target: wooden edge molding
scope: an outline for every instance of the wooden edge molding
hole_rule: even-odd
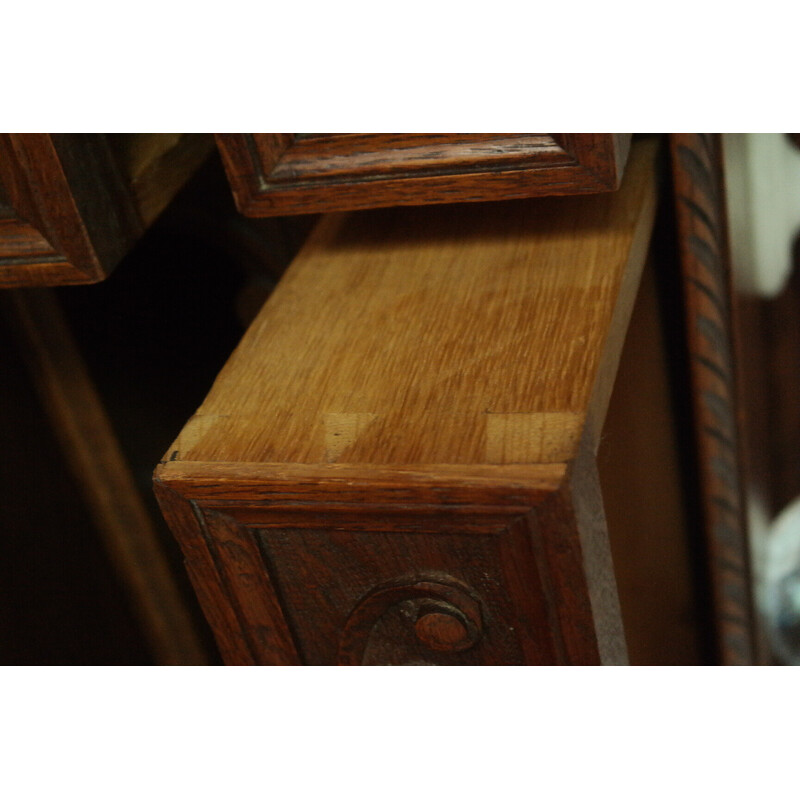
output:
[[[251,665],[260,664],[290,665],[299,663],[299,657],[268,574],[264,569],[255,544],[248,532],[229,516],[206,510],[156,481],[154,491],[164,516],[183,551],[187,571],[201,605],[228,665]],[[244,589],[245,595],[243,603],[241,593]]]
[[[333,492],[340,496],[343,489],[366,486],[371,490],[383,484],[390,491],[395,487],[435,487],[440,484],[450,491],[461,485],[469,494],[475,489],[509,488],[528,493],[534,498],[539,492],[552,491],[560,486],[566,475],[567,463],[516,465],[423,464],[398,466],[349,464],[262,463],[182,461],[175,450],[167,458],[160,462],[153,477],[167,482],[186,485],[188,491],[193,492],[192,486],[200,493],[206,491],[209,484],[230,487],[258,486],[265,490],[264,482],[268,480],[278,493],[288,486],[307,485],[320,493]]]
[[[475,468],[443,464],[433,473],[423,465],[404,469],[351,465],[239,464],[163,461],[154,472],[154,491],[166,520],[183,551],[189,576],[227,665],[288,665],[301,663],[301,657],[270,574],[270,564],[259,549],[255,530],[280,532],[287,529],[377,533],[438,535],[444,533],[497,537],[499,550],[503,555],[514,601],[524,607],[533,602],[518,560],[520,549],[531,548],[530,511],[560,490],[567,478],[567,464],[515,468]],[[441,577],[421,582],[419,575],[385,593],[373,588],[381,597],[359,601],[342,633],[337,664],[360,664],[373,627],[389,606],[407,597],[450,602],[450,614],[463,615],[470,602]],[[547,663],[567,663],[568,653],[557,629],[550,632],[555,644],[542,643],[541,634],[527,629],[524,618],[519,621],[518,637],[525,656],[536,664],[544,647],[554,647]],[[479,639],[481,614],[465,613],[468,641]],[[592,636],[585,648],[568,654],[590,664],[598,659]],[[550,590],[550,614],[556,619],[557,590]],[[535,558],[547,560],[543,550]],[[506,472],[516,476],[509,484]],[[543,561],[542,574],[549,572]]]
[[[716,134],[671,134],[671,151],[686,319],[686,338],[690,362],[696,446],[701,486],[705,536],[719,659],[725,665],[755,664],[755,633],[748,538],[742,486],[739,421],[734,348],[731,270],[728,247],[720,136]]]
[[[420,485],[382,484],[380,480],[354,486],[354,480],[330,480],[326,486],[309,480],[307,493],[288,482],[266,484],[253,475],[260,465],[241,471],[251,479],[223,481],[210,477],[200,461],[196,481],[170,475],[169,462],[157,469],[154,488],[166,519],[182,547],[192,582],[228,664],[294,664],[300,658],[270,575],[270,565],[259,552],[255,531],[301,530],[405,534],[460,535],[496,538],[504,561],[508,595],[520,610],[532,604],[550,619],[549,629],[529,628],[527,613],[520,612],[517,634],[526,663],[595,664],[627,664],[625,641],[591,445],[586,437],[578,460],[561,470],[561,479],[516,496],[494,481],[445,486]],[[342,635],[338,664],[360,664],[369,632],[387,607],[411,596],[450,604],[449,614],[462,620],[465,647],[480,639],[481,611],[469,611],[471,601],[449,581],[415,576],[387,587],[378,586],[355,607]],[[524,564],[536,564],[545,599],[541,600],[529,584],[531,577]],[[575,527],[563,521],[576,518]]]
[[[0,180],[16,219],[19,233],[27,231],[27,245],[14,257],[0,259],[0,284],[7,287],[89,283],[101,280],[144,228],[132,203],[127,200],[123,183],[105,139],[101,134],[2,134],[0,138]],[[50,252],[42,252],[41,241],[47,242]]]
[[[267,528],[298,527],[315,527],[322,516],[335,529],[368,530],[398,529],[434,532],[440,530],[444,519],[456,521],[462,532],[486,533],[487,528],[505,528],[511,519],[527,513],[560,487],[567,478],[567,465],[535,465],[520,468],[488,467],[475,468],[471,476],[469,467],[446,465],[426,469],[421,465],[406,470],[394,468],[346,465],[231,464],[198,462],[162,462],[155,471],[154,480],[206,508],[218,508],[242,521]]]
[[[0,288],[33,287],[93,283],[106,277],[211,152],[214,143],[211,135],[173,134],[36,134],[0,134]]]
[[[328,143],[323,136],[309,151],[309,160],[297,164],[304,167],[309,162],[319,165],[319,170],[281,169],[281,164],[292,156],[296,140],[294,134],[215,134],[239,212],[247,216],[267,216],[352,210],[382,207],[522,198],[540,195],[562,195],[610,191],[619,188],[630,145],[631,134],[529,134],[513,136],[514,140],[532,139],[532,145],[515,145],[515,159],[505,161],[497,155],[502,151],[504,135],[498,134],[494,149],[487,144],[484,156],[458,157],[459,145],[445,143],[405,171],[396,171],[388,150],[370,151],[368,139],[389,139],[389,135],[353,135],[362,148],[351,155],[336,156],[343,165],[338,171],[325,168]],[[413,135],[397,135],[395,146],[406,150]],[[549,137],[549,156],[542,162],[542,137]]]

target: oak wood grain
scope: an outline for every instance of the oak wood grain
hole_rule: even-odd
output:
[[[625,663],[625,648],[594,456],[647,248],[655,209],[657,141],[642,141],[636,147],[618,194],[328,216],[324,218],[260,312],[202,404],[156,469],[156,484],[168,517],[180,504],[192,503],[204,518],[217,514],[251,532],[302,663],[532,663]],[[277,655],[263,648],[247,656],[225,642],[253,636],[222,622],[247,602],[251,582],[232,581],[229,566],[201,553],[195,580],[205,584],[199,592],[228,663],[288,663],[296,656],[287,642]],[[195,548],[201,526],[186,514],[174,531],[185,547]],[[449,646],[443,633],[431,648],[428,629],[440,629],[442,615],[453,619]],[[218,544],[225,533],[206,526],[204,535]]]
[[[612,386],[599,369],[628,260],[643,258],[654,206],[650,142],[630,167],[632,190],[603,198],[567,198],[492,205],[378,212],[325,217],[273,293],[173,448],[172,460],[241,463],[415,465],[496,465],[565,463],[574,457],[596,385],[601,396],[595,400],[604,409]],[[624,300],[632,304],[636,292],[626,291]]]

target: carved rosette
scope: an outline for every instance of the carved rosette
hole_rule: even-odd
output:
[[[471,649],[480,639],[483,632],[483,615],[479,598],[467,587],[451,578],[436,577],[428,579],[411,578],[378,587],[363,597],[350,615],[343,630],[339,651],[338,662],[342,665],[363,665],[387,663],[384,645],[390,645],[393,652],[398,652],[398,642],[406,664],[434,664],[437,653],[455,653]]]

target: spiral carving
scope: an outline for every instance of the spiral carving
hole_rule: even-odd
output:
[[[700,473],[718,649],[723,664],[754,664],[754,619],[748,587],[749,573],[747,536],[740,473],[738,417],[732,322],[732,293],[719,134],[671,134],[671,141],[686,312],[686,321]]]
[[[363,665],[372,640],[380,634],[380,625],[391,617],[402,622],[410,641],[414,643],[420,658],[427,653],[454,653],[470,649],[479,641],[483,633],[483,615],[480,600],[470,589],[452,579],[445,581],[438,577],[434,579],[408,579],[377,587],[365,596],[352,611],[345,625],[340,644],[338,662],[343,665]],[[406,663],[429,663],[418,658]]]

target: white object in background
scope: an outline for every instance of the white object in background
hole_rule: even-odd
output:
[[[793,271],[793,245],[800,231],[800,151],[785,134],[723,134],[726,199],[734,288],[738,292],[770,299],[781,294]],[[774,654],[782,663],[800,665],[800,498],[790,503],[770,525],[765,510],[752,497],[749,503],[751,553],[758,609],[769,635]]]
[[[800,151],[785,134],[760,133],[723,134],[725,182],[733,275],[736,290],[768,298],[777,296],[785,286],[792,269],[792,245],[800,229]]]
[[[773,524],[766,540],[766,554],[763,579],[759,593],[759,605],[766,622],[774,652],[784,664],[800,665],[800,498],[797,498],[782,511]]]

